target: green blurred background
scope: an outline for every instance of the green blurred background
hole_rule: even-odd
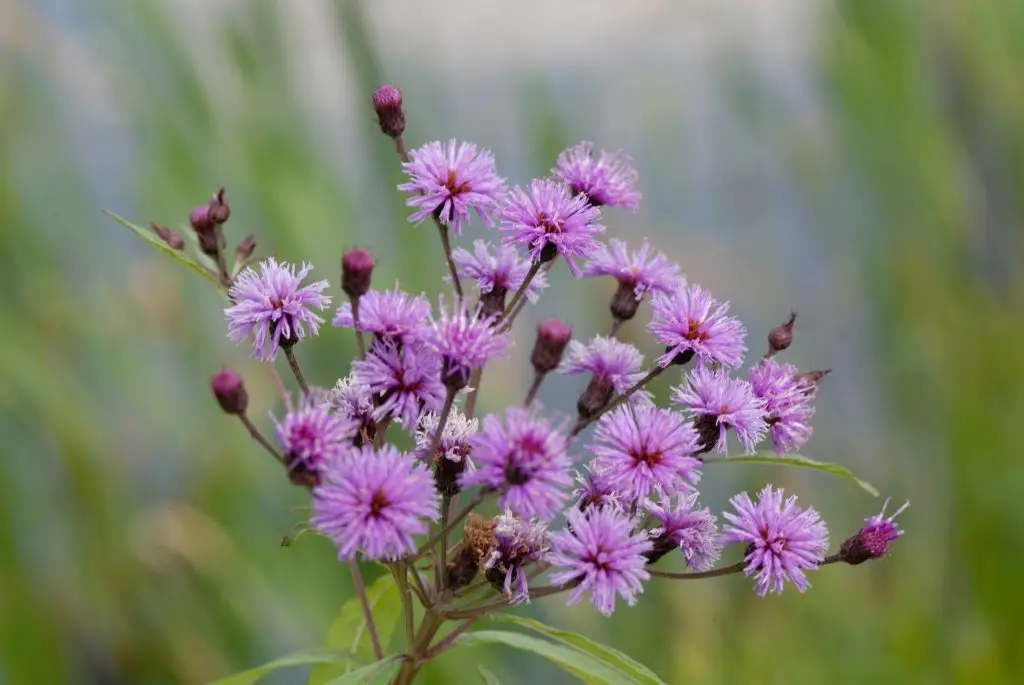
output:
[[[1018,0],[772,0],[520,3],[149,0],[0,0],[0,279],[8,320],[0,349],[0,683],[198,683],[320,641],[351,587],[327,542],[307,536],[285,549],[278,542],[305,515],[305,499],[213,404],[206,379],[225,363],[245,372],[258,420],[277,406],[267,373],[225,339],[220,297],[204,282],[159,255],[101,214],[108,208],[134,220],[177,225],[220,184],[229,187],[229,240],[255,231],[261,253],[310,262],[335,283],[339,252],[358,243],[378,255],[377,283],[437,291],[443,269],[433,231],[406,225],[396,159],[367,102],[376,84],[395,81],[405,92],[409,145],[456,136],[494,150],[501,173],[519,184],[547,172],[559,150],[582,139],[633,154],[645,198],[639,213],[606,212],[611,234],[635,241],[647,234],[744,318],[754,344],[792,308],[800,312],[797,343],[786,355],[804,368],[831,366],[806,454],[847,465],[911,508],[900,518],[907,534],[884,562],[815,573],[813,591],[759,600],[742,577],[688,584],[651,583],[639,605],[598,621],[590,608],[539,602],[530,613],[609,642],[654,667],[669,683],[1024,683],[1024,505],[1019,430],[1024,411],[1024,4]],[[705,476],[707,504],[720,509],[730,493],[773,479],[823,510],[837,543],[881,504],[842,482],[805,474],[726,467]],[[476,683],[475,663],[486,663],[505,683],[560,682],[565,676],[520,654],[477,650],[448,654],[426,670],[423,683]],[[557,269],[555,288],[529,316],[568,315],[580,337],[605,328],[607,284],[574,282]],[[343,373],[352,352],[350,338],[331,328],[300,350],[308,375],[327,385]],[[482,399],[485,411],[522,396],[531,325],[524,318],[514,361],[489,371]],[[542,394],[548,406],[571,408],[578,384],[558,378]],[[625,329],[648,354],[656,352],[637,321]],[[274,682],[303,682],[294,671]]]

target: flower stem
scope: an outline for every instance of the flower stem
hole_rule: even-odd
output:
[[[539,372],[535,372],[533,381],[523,403],[525,407],[529,407],[535,398],[546,375]]]
[[[614,338],[616,337],[621,327],[623,320],[613,316],[613,322],[609,333],[609,337]]]
[[[589,425],[597,420],[602,416],[623,403],[634,393],[641,389],[664,371],[668,367],[655,366],[647,375],[627,390],[613,398],[604,408],[596,413],[588,419],[579,419],[572,430],[569,436],[576,436]]]
[[[456,516],[448,521],[447,525],[432,536],[427,542],[422,545],[416,553],[409,561],[411,562],[420,557],[433,547],[442,537],[446,536],[464,519],[483,501],[486,495],[485,491],[480,491]]]
[[[471,618],[466,620],[432,647],[427,650],[424,655],[423,659],[430,659],[437,656],[453,645],[458,638],[476,622],[477,618]]]
[[[414,616],[412,603],[408,583],[406,561],[399,561],[391,567],[396,583],[399,589],[404,621],[405,639],[407,653],[412,653],[415,645],[414,626]]]
[[[468,394],[464,409],[464,413],[467,419],[472,419],[474,415],[484,368],[482,367],[472,370],[469,382],[470,390]]]
[[[444,429],[450,416],[456,394],[456,390],[448,389],[446,395],[440,416],[439,416],[437,428],[432,439],[430,449],[427,453],[429,459],[433,459],[440,444]]]
[[[525,295],[526,290],[543,265],[538,261],[534,261],[531,265],[520,286],[515,293],[512,300],[506,307],[502,315],[494,325],[496,328],[499,323],[504,323],[509,318],[516,306]],[[509,328],[510,320],[501,330],[503,331]]]
[[[285,459],[262,435],[245,413],[238,414],[239,419],[246,428],[253,439],[258,443],[272,456],[280,463],[285,464]]]
[[[367,628],[371,638],[375,658],[379,660],[383,658],[383,654],[380,642],[367,596],[358,564],[354,558],[348,561],[348,565],[352,576],[352,580],[354,588],[360,600]]]
[[[304,395],[309,395],[309,388],[302,373],[296,357],[295,357],[292,344],[283,348],[291,369]]]
[[[447,538],[448,524],[452,501],[452,497],[446,495],[442,499],[440,523],[441,531],[441,536],[438,553],[438,562],[435,566],[435,585],[439,594],[444,590],[445,580],[445,576],[447,569],[447,550],[448,542]]]
[[[397,136],[394,140],[395,144],[396,152],[403,163],[409,162],[409,157],[407,153],[404,145],[404,141],[402,136]]]
[[[733,565],[701,572],[688,572],[678,573],[659,571],[652,569],[647,569],[651,576],[665,578],[681,580],[696,580],[724,576],[742,572],[746,566],[746,562],[738,562]]]
[[[435,216],[434,221],[438,228],[440,237],[445,254],[447,264],[453,287],[460,304],[464,298],[462,287],[452,255],[448,226]]]
[[[357,344],[360,359],[365,360],[366,356],[366,351],[365,344],[362,333],[359,329],[359,297],[350,296],[351,309],[353,320],[353,328]]]

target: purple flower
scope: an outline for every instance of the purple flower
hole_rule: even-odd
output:
[[[660,251],[653,250],[645,238],[639,250],[631,254],[625,242],[617,239],[611,239],[608,245],[603,245],[584,267],[583,277],[611,276],[617,279],[621,287],[630,288],[637,302],[648,292],[670,294],[683,282],[678,265],[672,262]]]
[[[411,161],[402,164],[404,170],[410,177],[410,182],[399,185],[399,190],[414,194],[405,204],[417,209],[408,219],[416,223],[434,214],[442,224],[451,226],[456,235],[460,234],[463,227],[471,221],[470,208],[488,223],[493,225],[493,216],[498,210],[505,188],[504,180],[497,175],[493,155],[487,150],[478,150],[474,144],[463,142],[457,146],[454,138],[446,144],[434,141],[410,152]]]
[[[641,582],[650,578],[645,568],[647,561],[646,554],[652,550],[652,544],[645,531],[633,532],[635,522],[622,511],[612,507],[591,507],[584,513],[572,508],[567,514],[568,530],[551,534],[551,563],[562,570],[552,574],[551,581],[555,586],[575,582],[579,583],[571,593],[568,603],[573,604],[580,600],[585,591],[589,591],[591,602],[598,611],[607,616],[613,612],[617,593],[631,606],[636,602],[636,594],[643,592]]]
[[[429,301],[424,296],[413,296],[396,289],[384,291],[370,290],[359,298],[359,331],[373,333],[377,339],[403,344],[418,339],[428,321],[431,308]],[[332,324],[340,327],[353,328],[353,321],[350,303],[346,302],[341,305]]]
[[[586,258],[593,254],[601,245],[594,237],[606,229],[599,223],[600,211],[589,204],[585,195],[572,196],[568,186],[548,180],[534,180],[526,190],[516,187],[509,195],[502,213],[501,230],[507,233],[502,242],[527,248],[534,263],[549,261],[560,254],[564,257],[573,276],[579,278],[582,272],[574,261],[578,258]]]
[[[598,160],[593,159],[593,143],[584,141],[573,147],[567,149],[559,155],[556,166],[552,171],[553,177],[568,184],[575,193],[586,195],[592,205],[620,206],[635,211],[641,196],[636,190],[637,173],[627,158],[619,154],[602,151]]]
[[[328,401],[333,408],[343,417],[357,425],[360,430],[374,423],[373,414],[373,393],[367,386],[357,382],[351,375],[338,381],[329,396]]]
[[[808,422],[814,413],[813,402],[816,386],[809,392],[806,385],[796,379],[800,372],[793,365],[779,364],[769,357],[750,369],[749,378],[754,396],[764,401],[766,419],[775,452],[780,455],[800,448],[811,437],[812,429]]]
[[[312,312],[313,308],[322,310],[330,304],[330,297],[321,293],[329,284],[324,280],[300,287],[301,282],[313,268],[305,263],[297,273],[295,267],[286,263],[279,264],[272,257],[260,263],[260,274],[248,267],[238,275],[229,291],[229,298],[234,304],[224,310],[228,321],[228,338],[239,343],[253,333],[253,356],[263,361],[273,361],[282,345],[291,345],[306,335],[306,325],[315,335],[324,319]]]
[[[566,356],[558,370],[559,373],[569,374],[588,373],[612,386],[615,392],[623,393],[644,377],[642,369],[644,357],[635,346],[612,338],[598,335],[587,346],[575,340],[570,341]],[[650,395],[641,391],[631,397],[632,402],[638,399],[649,401]]]
[[[470,441],[477,469],[461,475],[461,484],[464,488],[476,485],[501,492],[499,505],[522,517],[536,516],[547,521],[559,511],[566,498],[570,480],[566,437],[546,420],[533,415],[525,408],[511,407],[505,411],[504,421],[497,415],[489,415],[483,421],[481,429]]]
[[[281,422],[271,416],[274,423],[277,440],[281,444],[289,471],[300,470],[310,473],[320,473],[328,462],[339,457],[350,448],[358,427],[356,423],[334,410],[325,401],[326,395],[316,392],[302,398],[297,407],[290,408]]]
[[[313,515],[310,522],[316,529],[333,540],[338,549],[340,559],[352,559],[358,550],[370,559],[393,560],[416,550],[414,535],[427,533],[428,527],[423,519],[435,520],[439,517],[438,502],[431,475],[419,462],[389,445],[377,449],[366,447],[353,450],[340,459],[333,461],[325,471],[325,481],[313,490]]]
[[[464,302],[449,310],[441,301],[439,308],[439,316],[432,321],[432,327],[424,334],[424,342],[442,358],[441,378],[448,387],[458,390],[466,386],[471,370],[481,368],[490,360],[500,355],[508,344],[508,333],[499,333],[492,327],[490,319],[482,319],[468,313]]]
[[[601,417],[588,451],[595,455],[594,468],[604,474],[612,488],[621,493],[624,499],[631,503],[643,500],[653,493],[668,496],[693,491],[700,478],[700,461],[693,457],[699,446],[697,433],[680,413],[652,406],[629,407],[622,406]]]
[[[727,452],[727,429],[732,428],[748,453],[752,453],[757,445],[765,436],[767,428],[764,416],[764,401],[754,396],[750,383],[744,380],[730,378],[725,371],[702,366],[695,369],[688,375],[687,384],[673,390],[671,398],[672,402],[686,405],[694,418],[694,425],[700,437],[703,452],[713,448],[722,453]]]
[[[909,502],[904,503],[900,508],[889,517],[884,516],[890,500],[888,498],[883,505],[881,512],[877,515],[865,519],[866,525],[854,536],[843,542],[839,555],[842,560],[852,565],[856,565],[868,560],[884,557],[888,553],[890,544],[905,533],[894,523],[894,519],[909,506]]]
[[[697,284],[686,286],[681,285],[668,295],[658,295],[652,298],[653,317],[649,327],[656,340],[669,349],[657,362],[664,367],[677,360],[684,362],[695,356],[702,363],[716,363],[731,367],[740,366],[746,349],[744,342],[746,331],[738,319],[726,315],[729,306],[727,302],[719,304]]]
[[[494,545],[484,565],[487,578],[505,594],[511,604],[529,603],[529,593],[526,566],[544,559],[548,552],[547,525],[536,520],[525,520],[509,511],[495,518],[494,537]]]
[[[620,508],[625,506],[622,493],[614,489],[611,483],[611,479],[608,474],[595,468],[593,460],[585,469],[583,473],[577,473],[576,478],[579,487],[573,491],[573,495],[576,499],[576,506],[579,510],[584,511],[591,507],[599,507],[610,506]]]
[[[352,363],[352,375],[355,383],[364,386],[379,399],[372,416],[376,422],[392,419],[400,422],[407,430],[414,430],[423,411],[439,411],[443,403],[445,392],[440,380],[440,363],[437,357],[427,351],[409,346],[399,347],[393,344],[377,343],[364,360],[357,360]]]
[[[650,531],[654,546],[653,554],[658,558],[665,553],[677,548],[681,551],[688,567],[694,571],[701,572],[712,568],[720,556],[721,546],[716,525],[716,518],[707,508],[696,509],[697,492],[688,496],[680,497],[676,505],[667,502],[662,505],[647,503],[646,508],[652,517],[661,524]],[[651,558],[652,563],[657,559]]]
[[[429,450],[438,426],[439,417],[437,413],[432,412],[425,415],[421,418],[420,426],[415,435],[416,448],[414,454],[420,458],[427,459],[437,456],[456,463],[469,462],[472,452],[470,438],[479,431],[479,422],[477,418],[470,419],[453,407],[443,430],[437,449],[438,455],[430,455]]]
[[[515,249],[507,245],[493,246],[482,240],[475,240],[473,253],[461,248],[453,251],[452,258],[456,265],[460,276],[475,279],[482,295],[498,290],[504,293],[517,291],[521,286],[530,268],[530,262],[521,258]],[[527,287],[525,295],[530,302],[536,302],[540,294],[548,285],[546,274],[538,272]]]
[[[762,597],[768,592],[782,593],[784,581],[789,580],[803,593],[809,586],[804,570],[817,570],[828,548],[828,530],[817,512],[812,507],[802,511],[796,504],[796,495],[783,500],[784,491],[768,485],[759,494],[757,504],[753,503],[745,491],[729,500],[737,513],[726,512],[724,516],[728,523],[723,529],[723,544],[738,543],[747,544],[745,576],[757,575],[756,591]]]

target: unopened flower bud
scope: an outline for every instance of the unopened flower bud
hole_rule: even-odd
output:
[[[612,315],[617,321],[628,321],[634,317],[639,307],[640,301],[635,295],[636,283],[628,281],[623,281],[619,283],[618,288],[611,301],[610,308]]]
[[[230,217],[230,207],[227,202],[225,196],[225,188],[222,187],[212,196],[209,205],[209,217],[215,224],[224,224]]]
[[[608,379],[595,375],[581,395],[577,403],[578,416],[585,421],[591,419],[607,406],[614,394],[614,387]]]
[[[852,565],[856,565],[868,560],[880,558],[887,554],[891,543],[900,537],[903,533],[894,522],[894,518],[909,506],[909,501],[890,516],[886,518],[884,513],[889,501],[887,498],[880,514],[866,519],[866,524],[859,532],[842,543],[839,554],[841,560]]]
[[[184,249],[184,242],[182,237],[170,229],[165,227],[160,226],[155,223],[151,223],[151,228],[156,235],[166,244],[173,249],[179,251]]]
[[[565,349],[571,338],[571,327],[558,319],[549,319],[538,326],[537,338],[531,356],[531,362],[537,374],[546,374],[556,369],[561,362]]]
[[[369,252],[358,248],[355,248],[344,253],[341,261],[342,277],[342,290],[351,298],[359,298],[369,290],[374,263],[372,256]]]
[[[211,379],[211,386],[213,393],[224,412],[236,415],[244,414],[248,406],[248,395],[242,377],[232,369],[225,369],[213,375]]]
[[[210,201],[194,209],[189,215],[190,223],[195,231],[200,235],[213,231],[217,226],[226,222],[230,216],[230,208],[225,199],[225,189],[221,188],[211,196]]]
[[[398,138],[403,134],[406,124],[405,114],[402,107],[402,96],[400,90],[395,85],[383,85],[374,92],[372,98],[373,105],[378,117],[380,128],[384,133],[392,138]]]
[[[795,377],[796,382],[804,387],[804,395],[815,393],[818,384],[825,376],[831,373],[831,369],[825,369],[823,370],[814,370],[797,374]]]
[[[767,356],[772,356],[778,352],[785,350],[791,345],[793,338],[793,329],[797,315],[796,312],[791,312],[789,319],[784,323],[772,329],[768,336],[769,349]]]
[[[240,242],[238,244],[236,248],[236,260],[239,265],[243,265],[252,255],[257,245],[255,234],[249,234]]]

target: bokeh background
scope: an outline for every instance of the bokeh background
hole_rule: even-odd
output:
[[[206,383],[226,363],[246,373],[257,419],[280,407],[266,372],[225,339],[219,295],[103,216],[106,208],[137,221],[177,225],[219,185],[229,187],[229,239],[257,233],[260,253],[310,262],[335,283],[339,252],[357,243],[379,255],[375,282],[436,292],[443,269],[434,231],[407,224],[391,142],[377,131],[368,96],[380,82],[396,82],[405,93],[409,145],[458,136],[494,150],[502,174],[518,184],[547,173],[560,149],[584,139],[632,154],[645,198],[638,213],[606,211],[610,233],[635,243],[647,235],[742,316],[754,347],[793,308],[801,314],[789,360],[805,368],[834,367],[822,388],[810,457],[843,463],[911,507],[900,519],[907,533],[885,562],[822,570],[809,593],[757,599],[743,577],[688,584],[651,583],[639,605],[598,621],[590,608],[538,602],[529,613],[607,642],[649,664],[670,683],[1024,683],[1024,515],[1020,431],[1024,412],[1024,4],[1016,0],[731,0],[476,3],[465,1],[0,0],[0,282],[6,319],[0,352],[0,683],[199,683],[323,641],[324,631],[352,590],[328,543],[310,535],[285,548],[278,543],[306,513],[306,499],[215,405]],[[840,480],[780,470],[723,466],[705,476],[705,501],[719,510],[730,493],[772,480],[824,511],[837,543],[881,504]],[[486,663],[505,683],[562,682],[566,676],[525,655],[477,649],[447,655],[425,671],[424,683],[477,683],[475,664]],[[581,338],[606,328],[608,283],[575,282],[556,269],[555,288],[528,315],[569,317]],[[482,400],[485,411],[522,397],[531,326],[524,317],[513,361],[487,372]],[[309,376],[326,385],[343,374],[352,353],[351,337],[331,328],[299,350]],[[547,406],[571,409],[579,383],[557,378],[541,394]],[[648,354],[656,352],[638,320],[625,331]],[[273,682],[303,682],[302,672],[288,672]]]

